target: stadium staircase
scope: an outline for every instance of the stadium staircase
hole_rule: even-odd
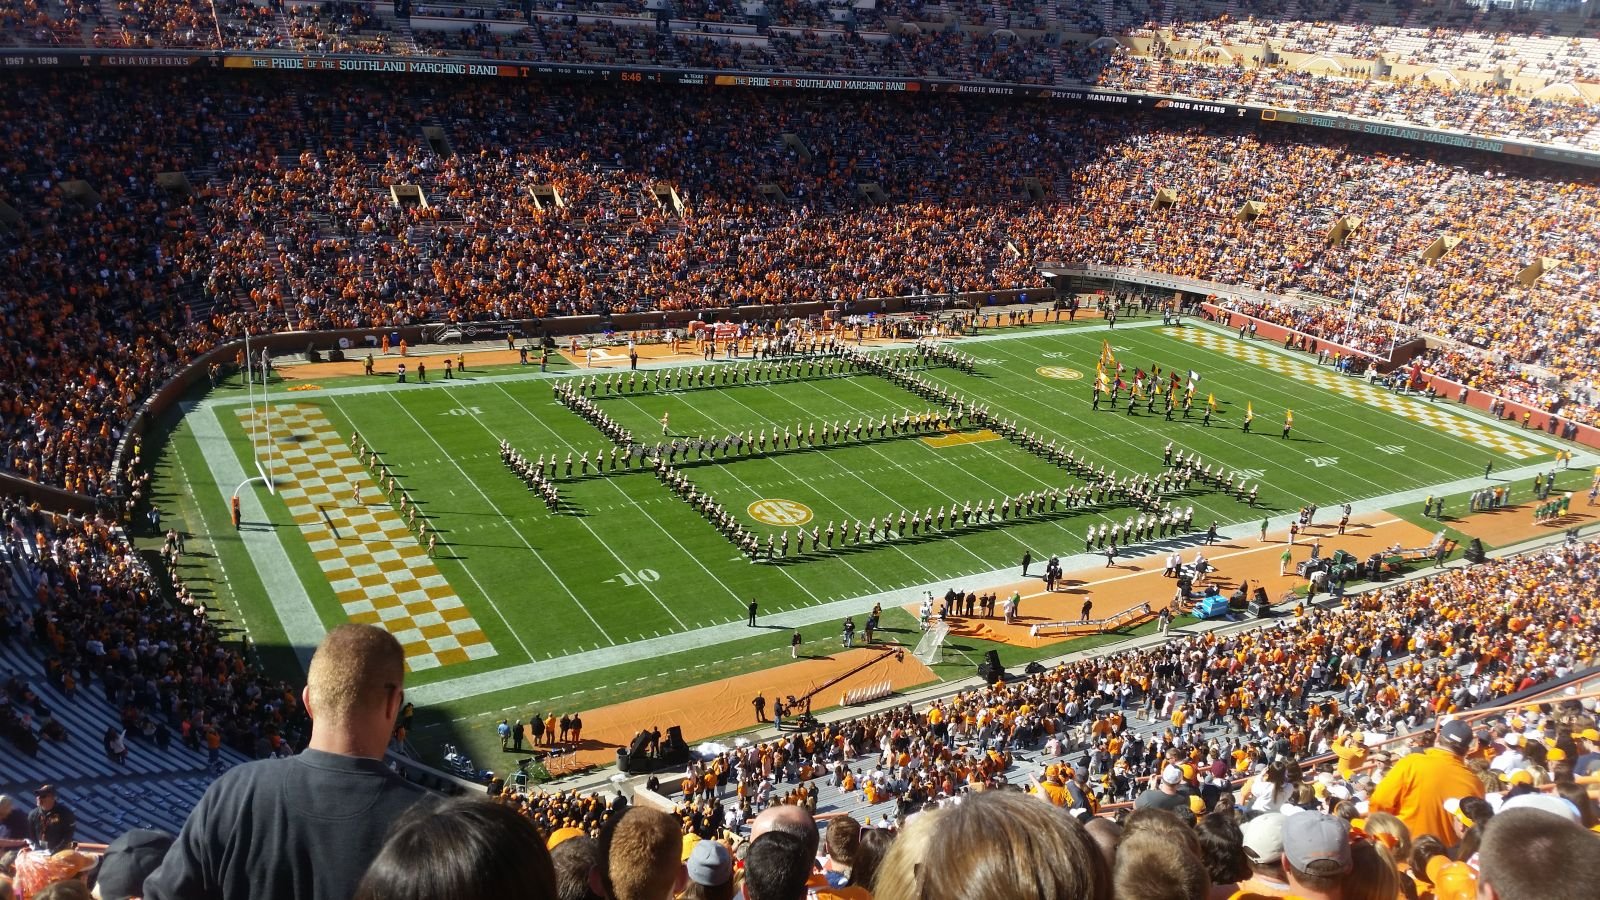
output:
[[[284,9],[280,6],[274,8],[273,23],[273,34],[278,46],[287,47],[292,46],[292,33]]]
[[[154,827],[176,832],[215,776],[204,749],[192,750],[179,739],[177,728],[169,725],[173,738],[166,751],[130,733],[124,740],[129,753],[121,765],[106,756],[101,739],[109,727],[122,731],[119,714],[105,699],[101,684],[81,684],[71,699],[50,682],[31,635],[19,632],[0,639],[0,685],[17,676],[70,735],[65,744],[41,740],[35,755],[30,756],[10,742],[0,742],[0,793],[10,794],[26,807],[39,784],[58,785],[60,798],[75,811],[79,819],[78,840],[106,843],[131,827]],[[0,583],[8,600],[30,614],[38,611],[35,602],[37,581],[31,559],[34,549],[24,541],[8,540],[0,550]],[[248,760],[244,755],[224,745],[219,770]],[[13,698],[18,714],[30,714],[38,727],[45,717]]]

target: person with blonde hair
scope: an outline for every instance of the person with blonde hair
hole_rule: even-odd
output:
[[[1410,855],[1412,842],[1410,832],[1404,822],[1392,814],[1381,812],[1374,812],[1365,817],[1360,826],[1362,831],[1371,839],[1384,846],[1394,860],[1407,860]]]
[[[402,703],[405,659],[400,643],[381,627],[350,623],[331,630],[313,654],[301,698],[313,725],[309,746],[297,756],[257,761],[236,766],[214,782],[185,822],[177,841],[144,886],[147,900],[290,898],[301,900],[348,900],[381,848],[391,824],[430,795],[393,772],[382,761]]]
[[[1393,857],[1384,845],[1368,840],[1352,841],[1350,849],[1351,870],[1344,880],[1341,900],[1395,900],[1401,896],[1401,878]]]
[[[1081,824],[1062,811],[1025,794],[1007,791],[987,791],[963,796],[958,804],[913,814],[888,853],[874,883],[875,900],[989,900],[1002,897],[1014,900],[1111,900],[1113,886],[1105,862]]]

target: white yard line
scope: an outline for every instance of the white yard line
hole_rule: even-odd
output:
[[[1048,489],[1059,489],[1061,485],[1051,483],[1043,478],[1028,472],[988,446],[989,443],[998,443],[1012,451],[1024,454],[1030,458],[1037,458],[1027,451],[1018,447],[1002,437],[998,441],[982,442],[968,445],[991,460],[1017,472],[1029,481]],[[1022,523],[1026,524],[1052,524],[1065,533],[1071,534],[1070,530],[1057,518]],[[927,484],[926,480],[921,478],[901,464],[888,460],[894,467]],[[1028,549],[1027,544],[1006,529],[999,530],[1024,549]],[[862,388],[875,396],[893,399],[868,385]],[[981,478],[971,475],[958,467],[966,477],[979,483],[987,485]],[[1086,515],[1093,514],[1106,518],[1101,514],[1085,510]],[[860,379],[863,385],[871,384],[868,379]],[[937,454],[931,447],[928,452]]]
[[[1159,447],[1163,447],[1168,440],[1181,445],[1180,437],[1139,421],[1147,416],[1142,415],[1128,416],[1119,410],[1114,409],[1106,414],[1119,416],[1135,425],[1141,430],[1151,435],[1153,443],[1149,448],[1138,448],[1159,458]],[[1248,455],[1270,472],[1278,464],[1270,459],[1243,447],[1237,447],[1238,452]],[[1297,480],[1316,483],[1337,496],[1341,492],[1336,486],[1313,476],[1301,474]],[[999,384],[988,384],[989,392],[999,391],[1021,397],[1027,396],[1012,388]],[[1087,421],[1059,406],[1056,410],[1076,422],[1084,422],[1093,432],[1092,416]],[[1030,372],[1021,376],[1027,380],[1045,386],[1052,386],[1052,382]],[[1024,363],[1032,363],[1037,361],[1025,356],[1002,350],[1003,354]],[[1040,424],[1035,420],[1021,416],[1008,408],[1013,417]],[[1303,505],[1310,500],[1299,494],[1292,494]],[[1380,489],[1380,485],[1365,479],[1359,479]],[[1085,379],[1084,388],[1090,387]]]
[[[1574,445],[1566,443],[1537,429],[1520,429],[1495,418],[1482,411],[1447,400],[1448,405],[1434,404],[1435,408],[1445,410],[1456,416],[1472,420],[1501,432],[1514,435],[1530,442],[1542,444],[1552,449],[1574,449]],[[1285,349],[1271,341],[1251,342],[1251,347],[1304,363],[1304,359],[1297,357],[1296,352]],[[1198,320],[1187,320],[1184,327],[1195,327],[1237,340],[1233,331],[1211,322]],[[1600,454],[1583,451],[1579,455],[1600,461]],[[1424,401],[1417,397],[1402,398],[1421,405]],[[1485,450],[1482,446],[1472,445],[1477,450]]]
[[[1404,416],[1341,392],[1334,392],[1333,396],[1343,402],[1338,406],[1318,405],[1314,407],[1318,419],[1325,421],[1339,420],[1355,425],[1370,424],[1370,415],[1374,410],[1379,414],[1387,416],[1407,429],[1419,429],[1435,439],[1441,434],[1421,421]],[[1236,355],[1226,349],[1207,346],[1178,338],[1165,336],[1188,346],[1225,356],[1234,371],[1264,371],[1292,382],[1304,389],[1327,392],[1321,385],[1260,365],[1253,361]],[[1493,448],[1484,446],[1452,433],[1444,432],[1443,437],[1475,452],[1501,455]],[[1256,386],[1269,396],[1283,399],[1285,407],[1294,398],[1285,390],[1257,381]],[[1332,372],[1331,368],[1318,366],[1305,360],[1286,357],[1286,361],[1313,371],[1324,371],[1341,379],[1355,377]],[[1407,456],[1407,463],[1422,466],[1445,477],[1456,474],[1443,467]],[[1344,403],[1353,404],[1370,414],[1366,417],[1342,408]],[[1253,343],[1246,345],[1252,351],[1264,351],[1265,347]],[[1235,336],[1217,335],[1231,342],[1239,341]],[[1363,441],[1369,448],[1377,446],[1370,441]],[[1412,400],[1416,398],[1402,398],[1396,395],[1396,399]],[[1434,405],[1433,410],[1447,409]],[[1404,439],[1404,433],[1393,437]]]
[[[249,525],[268,521],[267,514],[254,489],[240,493],[241,517],[245,525],[237,533],[291,645],[302,666],[309,666],[311,655],[325,634],[326,629],[275,528],[256,529]],[[215,481],[218,492],[217,502],[226,509],[232,486],[240,484],[248,476],[226,436],[214,407],[195,412],[192,403],[181,403],[199,449]],[[208,502],[197,497],[197,502]]]
[[[787,566],[776,566],[775,568],[786,577],[805,594],[815,600],[822,600],[789,571]],[[852,565],[847,558],[840,556],[834,558],[843,564],[869,585],[877,580],[866,575]],[[723,471],[742,487],[754,494],[760,493],[741,478],[730,468],[725,467]],[[625,395],[626,402],[643,412],[630,395]],[[718,427],[724,427],[717,421]]]
[[[391,394],[390,398],[394,403],[439,450],[443,459],[451,464],[461,476],[463,482],[472,486],[506,526],[541,564],[603,636],[613,645],[617,643],[593,617],[567,585],[554,571],[513,522],[467,473],[424,425],[417,420],[407,407]],[[535,658],[499,609],[491,594],[483,588],[469,567],[463,563],[462,568],[478,587],[482,596],[488,601],[530,659]],[[335,399],[335,406],[344,412]]]
[[[704,565],[700,558],[681,543],[672,533],[635,501],[612,478],[606,477],[602,479],[624,497],[635,511],[641,515],[662,533],[703,571],[729,594],[738,609],[745,610],[745,603],[740,594]],[[502,386],[496,385],[499,390],[518,407],[552,434],[557,433],[530,409]],[[657,485],[662,491],[667,490],[665,486]],[[641,471],[637,474],[646,474]]]
[[[581,527],[588,531],[591,537],[597,545],[603,548],[616,561],[623,571],[628,571],[628,566],[616,553],[608,542],[601,540],[591,526],[580,517],[575,519]],[[681,628],[687,629],[689,626],[685,623],[676,614],[661,598],[649,584],[648,582],[640,581],[640,585],[644,587],[646,591],[668,614]],[[470,407],[462,407],[468,410],[468,417],[494,439],[498,441],[499,437],[490,427],[483,422],[481,416]],[[576,596],[554,572],[540,555],[540,561],[557,581],[561,583],[563,588],[582,609],[583,607]],[[532,552],[537,553],[528,542],[519,529],[514,529],[524,544]],[[585,607],[584,614],[599,628],[599,624]],[[481,495],[487,500],[487,496],[475,482],[471,482]],[[601,628],[602,633],[606,636],[607,640],[614,644],[618,643],[607,633]],[[463,471],[463,478],[467,477]],[[496,512],[500,511],[496,505]],[[443,446],[439,447],[443,452]]]
[[[892,507],[901,507],[894,499],[858,474],[852,472],[844,465],[824,452],[824,459],[841,470],[850,474],[859,482],[874,492],[888,500]],[[929,577],[938,578],[937,574],[909,554],[894,541],[887,541],[888,545],[895,548],[903,557],[924,571]],[[773,456],[772,461],[795,477],[799,481],[804,481],[799,476],[794,474],[792,470],[779,459]],[[730,394],[729,398],[752,413],[757,415],[757,411]],[[980,562],[985,562],[979,556],[965,547],[961,548]],[[839,558],[854,571],[861,574],[842,557]]]

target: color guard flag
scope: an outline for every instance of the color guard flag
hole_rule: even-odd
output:
[[[1206,401],[1208,408],[1214,411],[1216,408],[1216,402],[1213,394],[1209,393]]]
[[[1292,410],[1286,410],[1286,414],[1285,425],[1293,425],[1293,415]]]
[[[1247,401],[1247,406],[1246,419],[1250,419],[1253,418],[1253,404]]]

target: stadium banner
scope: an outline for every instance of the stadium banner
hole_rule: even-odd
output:
[[[836,92],[953,94],[1051,100],[1089,106],[1168,112],[1309,126],[1600,168],[1600,153],[1330,113],[1311,113],[1256,104],[1238,104],[1191,97],[1105,89],[919,79],[700,71],[644,67],[625,67],[527,62],[508,63],[458,57],[399,57],[215,51],[113,51],[90,49],[73,52],[0,48],[0,68],[70,68],[93,67],[142,68],[220,67],[230,69],[338,72],[409,76],[536,78],[611,83]]]

